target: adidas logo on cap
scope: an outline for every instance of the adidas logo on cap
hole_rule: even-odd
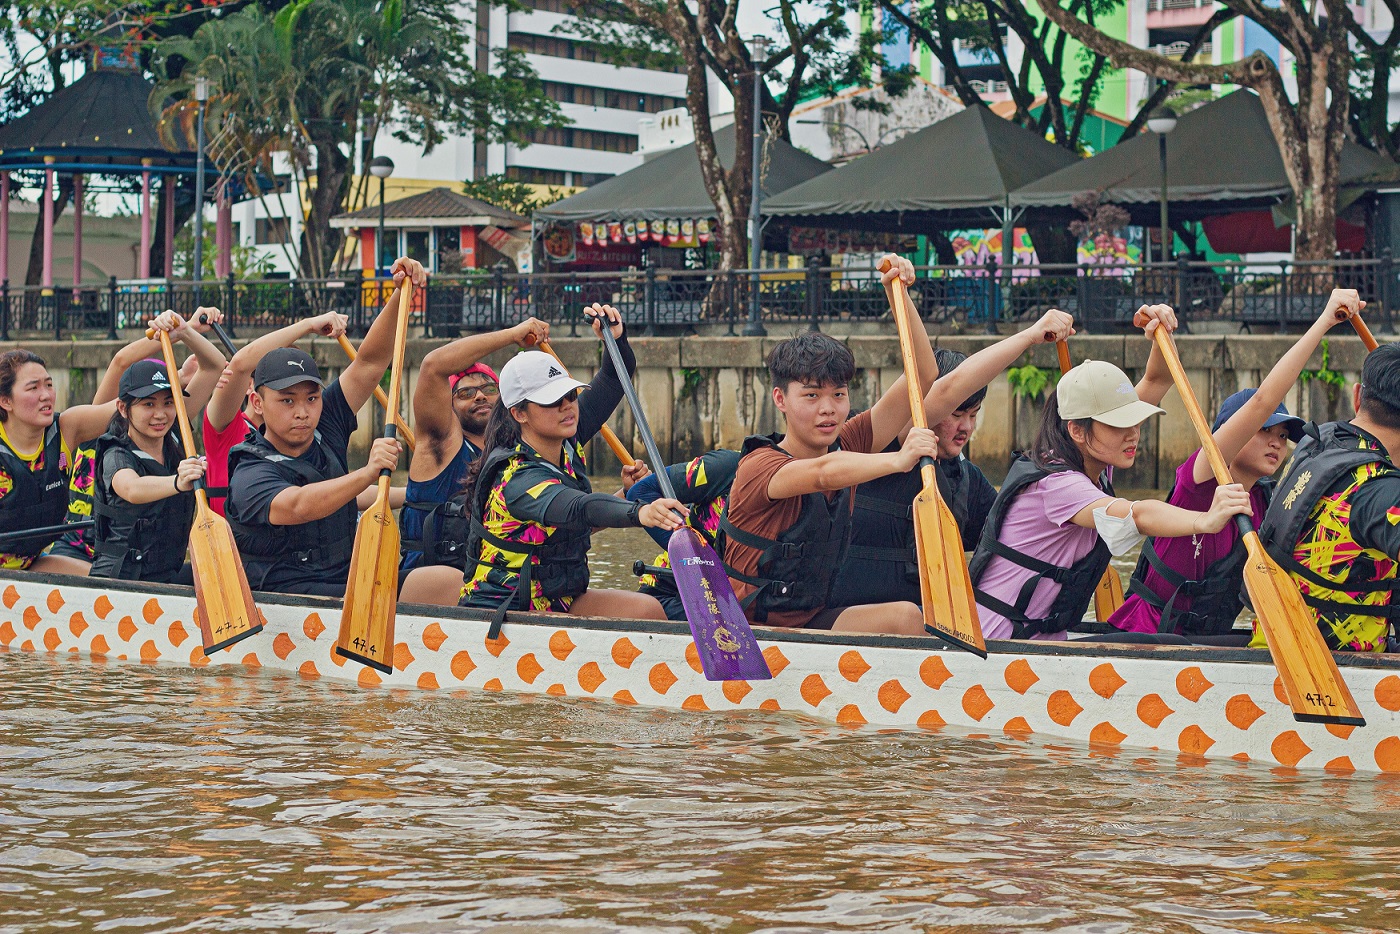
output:
[[[550,366],[547,373],[547,377],[552,379],[563,375],[563,372],[556,367]]]

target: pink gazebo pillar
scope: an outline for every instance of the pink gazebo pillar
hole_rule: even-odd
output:
[[[138,278],[145,279],[149,278],[151,273],[152,224],[151,189],[151,174],[149,170],[151,160],[143,159],[141,202],[141,227],[137,274]]]
[[[42,275],[41,284],[44,290],[51,290],[54,284],[53,273],[54,198],[56,176],[52,165],[55,160],[53,156],[43,158],[46,166],[43,197],[42,232]]]
[[[174,224],[176,188],[174,174],[168,174],[165,179],[164,232],[164,268],[163,275],[167,280],[173,277]]]
[[[73,283],[75,301],[82,279],[82,231],[83,209],[83,176],[79,174],[74,174],[73,181],[74,222],[73,237]]]
[[[10,175],[8,171],[0,172],[0,281],[7,281],[9,277],[9,221]]]

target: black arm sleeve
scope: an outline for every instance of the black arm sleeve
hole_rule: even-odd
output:
[[[545,524],[556,527],[622,528],[639,526],[637,513],[642,506],[611,495],[599,493],[585,493],[569,489],[557,493],[546,507],[544,516]]]
[[[614,368],[611,355],[604,351],[602,364],[590,383],[590,388],[579,396],[579,421],[575,441],[581,446],[591,440],[606,422],[624,396],[622,385]],[[636,364],[635,357],[625,334],[616,341],[629,374],[635,372]]]

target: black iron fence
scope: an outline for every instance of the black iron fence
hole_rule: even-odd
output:
[[[1379,326],[1389,331],[1399,269],[1388,253],[1377,259],[1267,264],[1180,262],[1134,266],[1018,265],[1005,274],[995,266],[920,266],[911,292],[927,322],[984,330],[1031,320],[1053,307],[1072,313],[1083,331],[1129,330],[1133,313],[1142,303],[1170,303],[1187,325],[1213,323],[1250,329],[1285,330],[1308,325],[1333,287],[1357,288]],[[532,315],[579,333],[583,308],[595,302],[615,305],[635,331],[665,333],[704,328],[721,333],[744,333],[756,318],[764,327],[803,324],[814,328],[887,320],[889,309],[877,272],[868,267],[828,267],[814,261],[803,268],[728,271],[649,269],[617,272],[513,274],[497,268],[466,275],[436,276],[413,296],[412,324],[439,338],[502,327]],[[168,308],[187,315],[201,304],[222,308],[232,329],[266,330],[330,310],[349,315],[353,330],[362,333],[392,290],[387,280],[353,278],[322,280],[234,280],[126,284],[114,279],[102,287],[40,289],[0,283],[0,339],[81,334],[116,336]]]

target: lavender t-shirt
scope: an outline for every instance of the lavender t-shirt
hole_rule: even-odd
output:
[[[1232,520],[1221,532],[1176,538],[1160,538],[1155,540],[1157,552],[1166,565],[1191,580],[1202,580],[1211,564],[1225,557],[1240,539],[1238,529]],[[1201,453],[1198,449],[1177,470],[1173,492],[1168,499],[1169,503],[1184,509],[1204,512],[1209,510],[1218,485],[1213,476],[1198,484],[1194,481],[1194,466]],[[1135,594],[1130,594],[1109,620],[1110,624],[1123,631],[1156,633],[1162,613]],[[1170,597],[1174,588],[1150,567],[1144,578],[1145,585],[1163,600]],[[1257,484],[1250,490],[1253,526],[1258,530],[1267,506],[1262,488]],[[1176,604],[1178,612],[1189,609],[1191,600],[1180,596]]]
[[[1052,474],[1026,487],[1010,505],[998,536],[1001,542],[1030,557],[1062,567],[1068,567],[1088,555],[1100,541],[1097,531],[1072,524],[1072,518],[1085,507],[1108,496],[1088,476],[1076,470],[1064,470]],[[997,600],[1014,605],[1023,585],[1035,573],[994,555],[981,577],[978,588]],[[1040,618],[1047,614],[1062,586],[1050,580],[1042,580],[1037,586],[1026,610],[1027,617]],[[996,639],[1011,638],[1014,626],[1008,618],[979,604],[978,609],[984,637]],[[1066,639],[1066,632],[1033,637],[1040,639]]]

